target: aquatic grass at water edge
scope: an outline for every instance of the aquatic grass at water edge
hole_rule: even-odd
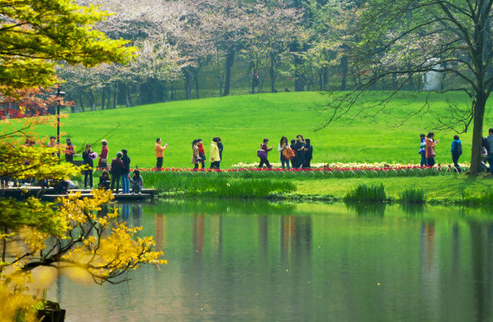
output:
[[[388,201],[383,184],[377,185],[371,185],[361,184],[354,189],[348,192],[344,198],[345,203],[364,202],[378,202],[382,203]]]

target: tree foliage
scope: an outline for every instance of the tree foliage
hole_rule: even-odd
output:
[[[64,61],[72,65],[80,64],[91,67],[103,62],[113,62],[126,63],[132,58],[134,50],[125,46],[128,42],[121,40],[111,40],[103,33],[93,28],[94,24],[108,16],[108,13],[100,11],[94,6],[82,6],[75,4],[73,0],[0,0],[0,83],[4,92],[17,88],[23,88],[37,86],[51,86],[57,81],[54,67],[57,61]]]
[[[49,268],[59,270],[63,273],[74,270],[100,284],[106,282],[115,283],[125,279],[119,279],[123,273],[137,268],[142,264],[149,263],[158,264],[167,262],[159,258],[162,253],[153,250],[154,244],[152,237],[139,237],[135,235],[141,228],[128,226],[120,218],[117,210],[106,209],[113,198],[111,191],[93,190],[94,197],[81,199],[79,193],[58,198],[55,203],[44,202],[36,197],[30,197],[24,200],[17,200],[0,197],[0,208],[3,212],[0,221],[0,296],[10,296],[13,302],[25,303],[23,295],[49,282],[34,279],[32,272]],[[24,125],[13,131],[5,131],[0,136],[0,177],[7,177],[19,179],[30,178],[41,180],[61,180],[69,178],[79,173],[81,169],[69,163],[58,164],[57,148],[25,146],[20,143],[27,137],[31,140],[30,131],[33,125],[46,123],[49,119],[37,118],[37,123],[27,119]],[[1,309],[0,320],[13,312]]]
[[[377,105],[367,106],[371,109],[381,110],[397,91],[403,89],[416,89],[414,84],[425,74],[431,72],[440,74],[444,77],[453,74],[455,81],[448,87],[437,88],[438,91],[459,90],[466,92],[470,99],[471,104],[466,110],[451,104],[448,115],[439,117],[440,125],[459,132],[468,130],[472,125],[473,131],[471,173],[475,173],[479,170],[481,161],[481,145],[483,122],[486,103],[493,88],[493,73],[492,0],[479,1],[471,0],[426,0],[422,1],[402,0],[389,2],[382,0],[369,0],[363,13],[360,28],[362,37],[353,51],[353,61],[357,61],[359,74],[363,80],[359,88],[338,100],[330,107],[331,115],[329,121],[338,115],[343,115],[353,108],[363,92],[373,89],[378,82],[390,82],[394,92]],[[410,117],[421,111],[410,111]]]

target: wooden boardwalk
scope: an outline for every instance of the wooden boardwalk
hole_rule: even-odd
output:
[[[41,187],[31,186],[25,186],[21,187],[0,188],[0,198],[5,198],[24,199],[30,196],[36,196],[47,201],[53,201],[57,198],[64,195],[56,194],[53,188],[42,189]],[[134,201],[153,200],[158,193],[158,190],[154,189],[143,189],[141,194],[123,193],[114,194],[114,199],[117,201]],[[69,189],[68,192],[81,192],[81,198],[87,197],[90,198],[93,196],[91,189]]]

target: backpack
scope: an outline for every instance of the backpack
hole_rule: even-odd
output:
[[[457,153],[458,155],[462,155],[462,144],[457,142],[456,145],[457,143]]]

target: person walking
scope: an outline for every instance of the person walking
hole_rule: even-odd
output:
[[[113,192],[115,181],[116,183],[116,192],[118,195],[119,191],[120,180],[121,178],[123,173],[124,167],[123,161],[121,159],[123,154],[119,151],[116,158],[112,160],[111,165],[110,173],[111,175],[111,189]]]
[[[486,138],[486,142],[488,155],[488,159],[490,171],[490,172],[493,176],[493,128],[490,128],[488,137]]]
[[[205,162],[206,158],[205,154],[205,150],[203,146],[203,143],[201,138],[200,138],[196,140],[198,140],[198,145],[197,145],[199,150],[199,154],[201,161],[202,168],[205,168]]]
[[[210,151],[211,163],[210,168],[213,169],[219,169],[220,155],[219,149],[217,143],[217,142],[219,138],[217,137],[215,137],[212,139]]]
[[[260,146],[260,150],[257,151],[257,155],[260,159],[260,163],[258,167],[259,168],[263,168],[261,167],[265,164],[268,168],[272,168],[268,160],[268,152],[272,150],[273,149],[273,145],[271,148],[268,148],[268,144],[269,140],[268,138],[264,138],[263,142]]]
[[[421,157],[420,165],[421,167],[426,166],[426,141],[425,137],[426,137],[424,133],[421,133],[420,136],[420,144],[419,153]]]
[[[313,155],[313,146],[311,145],[311,141],[308,137],[305,141],[304,152],[304,159],[303,168],[309,169],[310,167],[311,169],[311,162]]]
[[[220,169],[220,164],[222,160],[223,147],[223,143],[220,137],[217,137],[217,144],[219,151],[219,161],[217,163],[217,169]]]
[[[156,168],[158,169],[162,169],[163,166],[164,152],[167,148],[168,147],[168,143],[165,144],[165,146],[161,146],[161,138],[157,138],[156,140],[155,151],[157,161],[156,164]]]
[[[438,140],[434,141],[434,134],[433,132],[429,132],[426,138],[426,150],[425,152],[426,156],[427,166],[432,167],[433,167],[435,163],[435,159],[436,155],[435,150],[436,144],[440,141]]]
[[[101,142],[102,146],[102,150],[99,156],[98,167],[98,168],[103,169],[103,170],[108,168],[108,160],[109,150],[107,142],[104,138]]]
[[[462,173],[462,171],[458,163],[458,160],[460,156],[462,153],[462,145],[458,135],[456,135],[452,138],[454,139],[451,146],[451,150],[452,158],[454,165],[455,169],[460,173]]]
[[[194,169],[198,169],[199,168],[199,164],[201,160],[200,158],[198,144],[198,140],[194,140],[192,143],[192,156],[191,163],[194,164]]]
[[[75,147],[72,143],[70,138],[67,138],[66,141],[65,158],[66,162],[73,163],[73,158],[75,154]]]
[[[280,140],[280,142],[278,146],[278,150],[280,155],[281,166],[284,170],[286,166],[289,170],[290,168],[290,160],[286,158],[286,152],[284,152],[291,148],[290,147],[288,143],[288,140],[286,136],[282,136]]]
[[[122,193],[130,193],[130,185],[129,181],[130,165],[131,161],[127,153],[128,153],[126,149],[122,149],[122,155],[123,153],[122,160],[124,167],[123,166],[122,182]]]
[[[87,167],[83,170],[84,176],[84,189],[87,189],[88,183],[91,190],[93,187],[93,169],[94,165],[93,161],[95,156],[90,144],[86,144],[86,149],[82,152],[83,164]]]

